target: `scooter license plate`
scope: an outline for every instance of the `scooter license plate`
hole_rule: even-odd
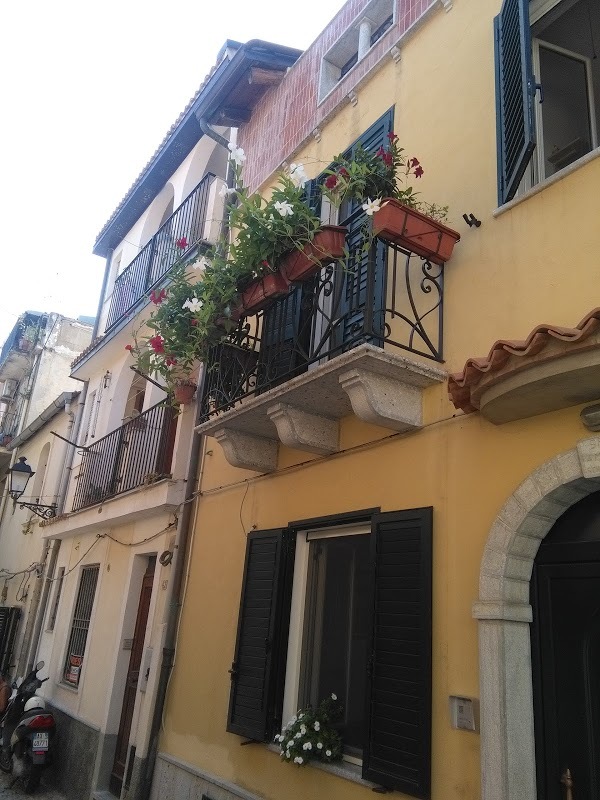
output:
[[[46,732],[35,734],[32,741],[32,750],[35,751],[48,750],[48,733]]]

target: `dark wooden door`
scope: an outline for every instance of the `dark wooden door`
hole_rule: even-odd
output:
[[[532,601],[534,612],[533,647],[538,793],[539,800],[591,800],[600,797],[600,495],[593,495],[571,510],[559,520],[540,549],[535,563],[532,587]]]
[[[148,566],[142,582],[130,659],[127,675],[121,715],[117,739],[115,756],[110,781],[110,789],[116,796],[120,794],[123,782],[132,720],[140,673],[140,669],[152,590],[156,558],[151,556],[148,560]]]

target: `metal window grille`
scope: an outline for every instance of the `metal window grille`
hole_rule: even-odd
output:
[[[83,567],[82,571],[67,650],[64,671],[64,681],[72,685],[78,685],[81,666],[83,662],[85,649],[99,572],[99,565]]]
[[[47,629],[49,632],[54,630],[57,614],[59,604],[62,591],[65,569],[63,566],[59,570],[58,576],[56,580],[56,586],[55,593],[49,617]]]

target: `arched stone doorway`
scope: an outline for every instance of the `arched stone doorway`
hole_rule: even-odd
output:
[[[600,488],[600,436],[582,440],[574,449],[558,455],[540,467],[522,483],[506,503],[492,526],[483,553],[480,574],[480,597],[473,609],[473,615],[479,622],[482,800],[536,800],[536,772],[530,632],[532,613],[530,602],[530,580],[534,560],[541,542],[557,520],[569,507]]]

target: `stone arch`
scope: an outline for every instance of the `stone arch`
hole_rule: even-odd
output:
[[[480,573],[480,598],[472,611],[479,624],[481,734],[482,800],[536,800],[535,747],[529,625],[533,617],[529,599],[529,583],[535,557],[541,542],[564,511],[579,500],[600,488],[600,435],[580,441],[574,449],[558,455],[535,470],[517,489],[504,505],[491,528],[483,554]]]

